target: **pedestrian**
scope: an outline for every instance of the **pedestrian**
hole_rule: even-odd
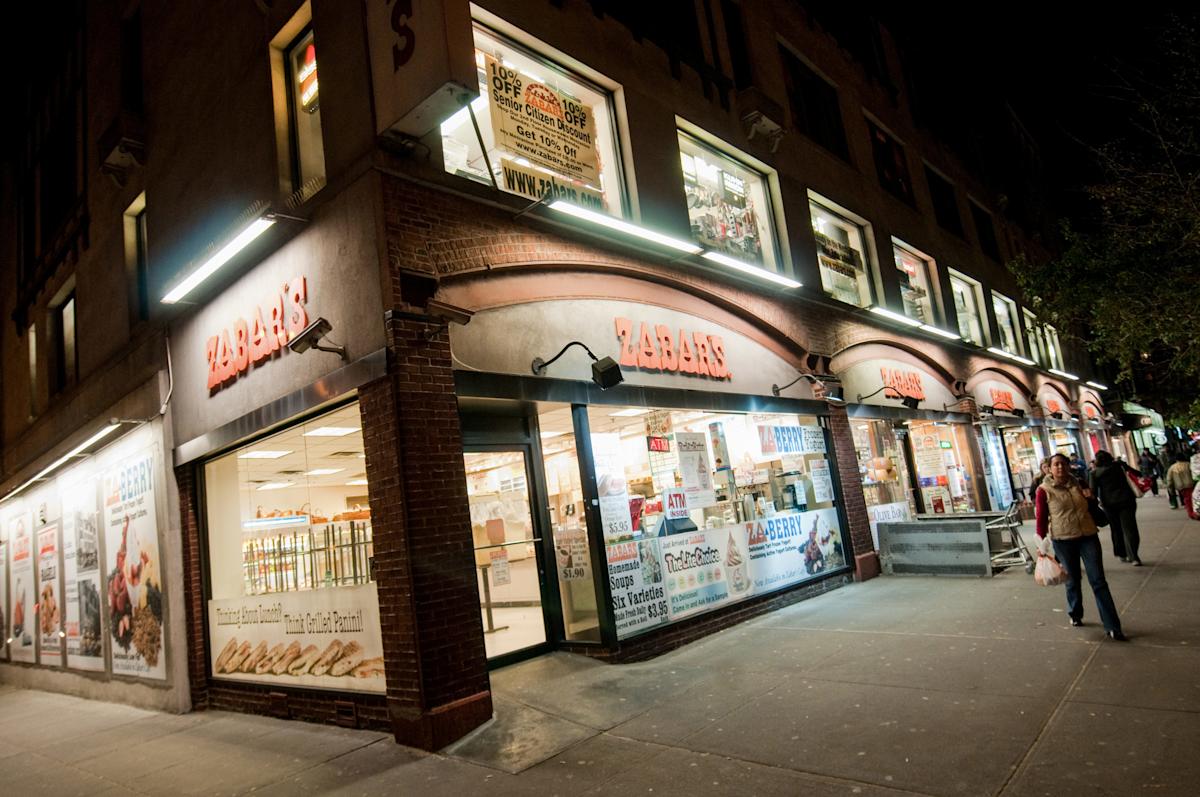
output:
[[[1159,492],[1157,480],[1161,472],[1158,460],[1151,452],[1149,448],[1144,448],[1141,456],[1139,460],[1139,467],[1141,475],[1143,479],[1150,478],[1150,488],[1154,496],[1158,496]]]
[[[1126,562],[1131,562],[1136,566],[1141,566],[1138,550],[1140,539],[1136,518],[1136,495],[1129,483],[1129,476],[1137,473],[1122,461],[1116,461],[1107,450],[1099,450],[1096,455],[1096,466],[1091,472],[1090,486],[1109,517],[1114,556]]]
[[[1197,519],[1193,505],[1192,494],[1195,485],[1195,481],[1191,472],[1188,454],[1180,453],[1167,472],[1165,480],[1169,490],[1174,490],[1191,518]]]
[[[1033,479],[1031,485],[1031,498],[1033,498],[1037,489],[1043,480],[1049,476],[1050,472],[1050,456],[1041,461],[1039,468],[1039,472]]]
[[[1083,460],[1077,452],[1072,452],[1070,461],[1071,473],[1083,484],[1088,484],[1088,470],[1086,465]]]
[[[1091,516],[1088,505],[1091,494],[1070,472],[1070,462],[1064,454],[1055,454],[1050,459],[1050,476],[1042,481],[1036,491],[1035,511],[1037,535],[1041,538],[1050,537],[1057,560],[1070,577],[1066,584],[1067,607],[1072,626],[1083,626],[1083,611],[1081,584],[1081,560],[1094,596],[1101,621],[1109,638],[1118,641],[1125,641],[1116,607],[1105,578],[1097,526]]]

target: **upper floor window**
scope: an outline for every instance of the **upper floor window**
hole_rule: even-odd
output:
[[[29,380],[29,414],[31,418],[37,415],[38,409],[38,352],[36,323],[31,323],[26,330]]]
[[[868,118],[867,122],[878,178],[882,187],[890,193],[910,205],[915,205],[910,175],[903,146],[892,136]]]
[[[325,177],[325,168],[321,124],[317,63],[313,31],[309,29],[290,46],[285,54],[286,76],[289,94],[289,110],[291,117],[293,167],[295,187],[300,188],[313,179]]]
[[[1035,315],[1026,308],[1023,313],[1025,331],[1028,348],[1028,356],[1039,364],[1044,365],[1046,361],[1045,347],[1041,330],[1036,321]]]
[[[777,256],[769,187],[766,175],[709,147],[686,133],[680,132],[678,136],[689,219],[693,238],[702,245],[754,264],[777,271]]]
[[[872,300],[869,260],[867,245],[869,226],[864,222],[839,209],[832,203],[810,192],[810,211],[817,248],[817,256],[823,289],[832,298],[860,307],[870,306]]]
[[[1017,312],[1015,303],[1010,299],[992,291],[992,299],[993,309],[996,319],[1001,349],[1013,354],[1018,354],[1020,350],[1016,332],[1017,326]]]
[[[979,345],[984,345],[983,329],[981,321],[981,289],[978,283],[951,269],[950,280],[958,322],[959,334],[965,341]]]
[[[926,179],[937,223],[944,229],[961,237],[963,233],[962,221],[953,184],[927,165],[925,169]]]
[[[566,69],[477,25],[473,34],[480,96],[441,124],[444,169],[448,172],[492,184],[501,190],[537,200],[548,194],[621,217],[624,207],[611,92]]]
[[[52,308],[51,321],[53,328],[54,358],[53,368],[54,392],[65,390],[76,383],[78,375],[78,363],[76,343],[76,306],[75,295],[73,291],[62,303]]]
[[[1047,354],[1048,366],[1055,369],[1064,370],[1064,366],[1058,334],[1055,328],[1049,325],[1045,325],[1044,329],[1045,345]]]
[[[780,45],[779,51],[783,66],[785,85],[791,112],[793,126],[813,141],[844,160],[849,161],[848,148],[836,89],[820,76],[787,47]]]
[[[987,211],[973,201],[969,202],[972,217],[978,237],[980,246],[984,254],[996,261],[1002,260],[998,242],[995,231],[992,214]]]
[[[893,238],[893,249],[894,261],[899,274],[899,286],[905,314],[914,319],[930,325],[936,324],[933,308],[931,284],[931,259]]]

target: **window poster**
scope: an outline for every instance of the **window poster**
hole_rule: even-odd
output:
[[[8,543],[0,540],[0,659],[7,659],[8,619],[8,588],[7,581],[8,559]]]
[[[166,677],[165,658],[163,647],[163,603],[161,561],[159,556],[155,478],[155,448],[147,448],[119,462],[103,475],[103,507],[105,547],[105,600],[108,630],[111,635],[112,673],[162,680]]]
[[[729,598],[729,589],[726,579],[728,567],[726,556],[729,547],[726,534],[700,532],[671,536],[659,540],[663,575],[666,581],[670,619],[677,619],[701,612],[710,607],[725,603]]]
[[[816,460],[811,462],[809,474],[812,482],[814,496],[813,499],[814,503],[821,503],[834,501],[834,493],[830,469],[827,460]]]
[[[490,55],[485,55],[485,65],[491,121],[497,147],[557,174],[595,186],[600,186],[597,152],[595,118],[592,107],[550,86],[532,79],[526,74],[502,63]]]
[[[598,433],[591,436],[600,515],[606,544],[631,538],[633,534],[629,495],[624,468],[619,433]]]
[[[713,469],[709,458],[707,436],[703,433],[677,432],[675,436],[677,446],[683,485],[687,498],[687,505],[690,510],[712,506],[717,503],[712,474]]]
[[[35,636],[35,602],[34,543],[32,531],[32,515],[28,512],[24,512],[9,520],[8,539],[11,546],[10,601],[9,637],[12,641],[9,645],[9,653],[11,661],[31,663],[36,663]]]
[[[40,652],[39,663],[45,666],[62,666],[63,660],[62,596],[61,575],[59,564],[59,543],[58,526],[54,524],[43,527],[36,534],[37,550],[38,597],[37,612]]]
[[[622,638],[639,631],[668,621],[668,606],[659,550],[660,539],[648,539],[637,541],[632,540],[608,545],[607,554],[610,589],[618,637]]]
[[[209,635],[213,677],[276,686],[284,686],[381,693],[385,691],[381,626],[376,584],[324,588],[209,601]]]
[[[99,538],[99,514],[97,504],[97,484],[95,480],[87,480],[62,490],[63,607],[66,636],[66,663],[69,668],[92,671],[104,671],[101,600],[101,580]]]

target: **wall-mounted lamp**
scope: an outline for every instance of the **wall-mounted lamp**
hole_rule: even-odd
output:
[[[814,388],[814,395],[818,398],[833,406],[840,406],[845,405],[843,387],[839,384],[829,384],[809,373],[800,373],[795,379],[783,386],[773,384],[771,388],[773,395],[777,397],[785,390],[800,381],[805,380],[812,384]]]
[[[537,376],[542,376],[546,369],[563,355],[571,346],[581,346],[592,360],[592,379],[602,390],[607,389],[623,382],[623,375],[618,364],[611,357],[597,358],[587,346],[580,341],[571,341],[562,348],[553,358],[544,361],[541,357],[533,359],[531,366],[533,374]]]
[[[331,325],[324,317],[319,317],[299,333],[288,341],[288,348],[298,354],[313,349],[339,354],[342,360],[349,360],[345,347],[334,344],[330,342],[326,345],[321,345],[321,341],[332,329]]]
[[[1071,413],[1071,416],[1070,416],[1072,420],[1077,422],[1081,420],[1081,415],[1078,413]]]
[[[1026,414],[1025,410],[1021,408],[1015,408],[1010,411],[1015,417],[1024,418]]]
[[[907,408],[912,409],[918,409],[921,400],[914,397],[908,396],[894,395],[896,396],[887,396],[888,398],[897,399]],[[895,390],[888,385],[884,385],[875,391],[865,395],[859,394],[856,399],[857,403],[861,403],[864,399],[869,398],[889,389]]]

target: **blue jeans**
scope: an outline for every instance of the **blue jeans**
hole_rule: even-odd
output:
[[[1066,585],[1067,604],[1070,617],[1075,620],[1082,620],[1083,614],[1081,583],[1081,560],[1097,605],[1101,621],[1106,631],[1121,632],[1121,625],[1117,610],[1105,578],[1102,561],[1102,549],[1096,534],[1078,538],[1052,541],[1057,560],[1070,577]]]

